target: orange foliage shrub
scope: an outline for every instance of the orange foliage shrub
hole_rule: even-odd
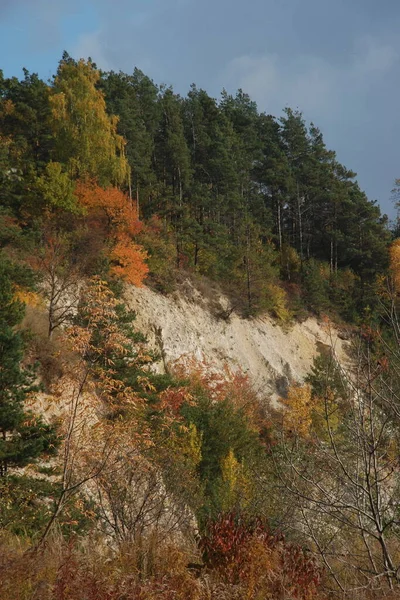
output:
[[[175,387],[169,387],[159,395],[160,400],[160,408],[164,411],[173,415],[176,420],[180,420],[179,412],[183,404],[193,403],[193,397],[188,388],[182,387],[177,388]]]
[[[205,360],[200,361],[191,356],[186,355],[177,360],[172,366],[173,373],[179,379],[190,378],[190,387],[200,387],[207,391],[207,392],[213,400],[220,401],[225,400],[228,394],[235,400],[238,408],[242,403],[242,395],[250,396],[254,399],[254,391],[251,386],[248,376],[244,375],[241,371],[233,371],[226,363],[222,371],[216,370],[214,366]]]
[[[100,227],[96,221],[103,222],[105,233],[112,246],[108,253],[111,261],[111,273],[139,287],[147,275],[149,270],[146,263],[147,254],[143,247],[133,242],[132,238],[143,230],[143,225],[139,220],[136,206],[126,194],[114,187],[102,188],[92,180],[86,180],[77,182],[76,193],[80,202],[90,215],[95,228]]]
[[[136,206],[125,193],[114,187],[103,188],[98,185],[92,180],[79,180],[76,186],[76,193],[82,206],[90,211],[96,211],[100,214],[103,213],[107,218],[110,226],[117,231],[123,231],[132,235],[136,235],[143,229],[143,225],[139,220]]]
[[[111,262],[112,260],[111,272],[126,281],[140,287],[149,270],[148,266],[145,262],[147,254],[141,246],[132,243],[127,235],[122,235],[115,245],[110,254]]]
[[[211,399],[217,402],[221,402],[227,399],[233,405],[236,410],[242,410],[247,417],[250,425],[252,429],[260,433],[270,427],[266,420],[266,416],[263,412],[262,405],[255,389],[252,385],[248,376],[239,370],[233,371],[226,363],[221,371],[216,371],[212,364],[205,360],[199,361],[192,357],[185,356],[176,361],[172,366],[173,374],[179,379],[191,378],[188,385],[193,392],[198,388],[205,390]]]
[[[88,538],[81,548],[77,540],[66,541],[54,538],[39,552],[30,551],[15,539],[3,536],[0,540],[0,596],[2,600],[237,600],[317,600],[321,572],[314,561],[300,547],[286,542],[282,536],[274,536],[260,523],[249,525],[228,515],[213,526],[202,543],[208,572],[206,578],[196,577],[196,572],[187,565],[197,556],[170,541],[160,541],[159,537],[142,538],[136,543],[125,544],[118,550],[112,550],[98,540]],[[207,542],[212,544],[209,554],[204,547]],[[197,562],[194,567],[202,568]]]
[[[286,541],[282,534],[274,535],[260,519],[250,522],[233,513],[227,513],[214,522],[209,523],[207,533],[201,540],[200,544],[205,562],[210,569],[217,572],[222,581],[234,585],[241,585],[244,593],[242,597],[250,599],[267,598],[281,599],[286,598],[296,598],[300,600],[310,600],[318,598],[318,589],[321,579],[321,571],[314,559],[298,546]]]

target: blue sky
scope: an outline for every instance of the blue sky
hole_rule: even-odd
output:
[[[358,180],[370,198],[378,200],[384,212],[394,215],[391,193],[395,177],[400,177],[400,120],[399,116],[400,46],[400,2],[394,0],[211,0],[0,0],[0,65],[6,76],[21,76],[23,66],[47,79],[53,75],[64,48],[75,58],[91,56],[101,68],[132,72],[136,65],[158,83],[172,84],[176,91],[184,95],[193,81],[217,98],[223,86],[232,93],[240,86],[257,101],[259,109],[278,116],[285,106],[300,108],[308,121],[313,120],[322,130],[328,147],[336,150],[340,161],[358,173]]]

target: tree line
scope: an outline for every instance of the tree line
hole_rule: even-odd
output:
[[[99,71],[91,60],[75,61],[65,53],[50,85],[25,70],[23,79],[0,78],[1,113],[0,117],[3,214],[16,219],[25,231],[50,220],[57,231],[80,229],[82,239],[95,212],[88,216],[82,186],[108,190],[109,198],[103,200],[103,213],[112,202],[112,188],[125,193],[136,216],[146,227],[110,233],[111,216],[103,214],[103,224],[99,223],[100,205],[96,209],[96,241],[93,229],[91,242],[114,267],[133,261],[131,272],[146,258],[132,250],[132,240],[146,250],[150,279],[157,287],[169,291],[171,272],[178,269],[198,273],[219,282],[234,299],[238,309],[249,315],[268,309],[278,315],[297,314],[302,307],[317,312],[333,308],[347,319],[355,319],[372,301],[372,291],[377,274],[386,268],[388,240],[387,222],[376,203],[369,201],[355,179],[356,174],[339,163],[335,153],[326,147],[321,131],[313,124],[307,125],[301,113],[287,107],[279,118],[259,112],[255,103],[241,89],[233,96],[224,91],[218,101],[193,85],[185,98],[178,95],[169,87],[159,86],[136,68],[132,74]],[[137,281],[146,275],[142,268]]]

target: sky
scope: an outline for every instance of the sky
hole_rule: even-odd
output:
[[[172,85],[177,93],[185,95],[193,82],[218,99],[223,88],[232,93],[240,87],[257,102],[259,110],[278,116],[286,105],[301,110],[308,122],[312,121],[322,130],[327,147],[336,151],[339,161],[358,174],[358,181],[371,200],[377,200],[383,211],[393,218],[395,214],[391,192],[396,178],[400,178],[400,120],[399,116],[400,68],[400,0],[231,0],[0,0],[0,67],[6,76],[22,76],[23,66],[47,80],[53,76],[64,49],[76,59],[90,57],[103,69],[131,73],[136,66],[157,83]]]

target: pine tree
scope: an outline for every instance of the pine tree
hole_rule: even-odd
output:
[[[287,241],[287,230],[285,223],[287,217],[285,213],[288,201],[291,179],[289,162],[281,135],[281,129],[279,123],[270,115],[261,115],[258,126],[262,149],[262,156],[256,163],[254,169],[256,179],[259,184],[259,190],[266,208],[272,216],[272,228],[277,246],[282,254]],[[290,273],[286,274],[290,280]]]
[[[190,216],[186,199],[191,176],[190,156],[184,133],[182,114],[182,103],[181,98],[173,93],[172,88],[164,89],[160,102],[162,114],[161,124],[156,140],[156,150],[157,172],[163,199],[159,207],[159,212],[174,229],[177,254],[177,268],[181,267],[183,260],[183,245],[187,237],[187,228],[190,221]]]
[[[15,150],[14,157],[18,157],[18,166],[26,173],[30,168],[40,172],[50,159],[54,148],[54,140],[51,128],[51,122],[50,91],[48,85],[41,80],[37,74],[31,74],[24,68],[24,77],[20,82],[16,77],[4,79],[0,70],[0,128],[3,135],[12,139]]]
[[[11,466],[24,466],[44,452],[49,452],[56,447],[56,437],[54,428],[46,424],[43,419],[24,409],[24,401],[30,392],[34,390],[34,372],[21,366],[24,353],[24,344],[21,334],[13,329],[21,322],[23,315],[23,305],[14,299],[13,287],[11,277],[12,265],[0,256],[0,476],[5,476]]]
[[[294,246],[303,261],[305,248],[305,238],[304,218],[309,209],[309,199],[307,185],[307,165],[310,155],[311,150],[305,122],[301,113],[288,108],[284,111],[286,116],[280,119],[282,127],[282,137],[286,154],[288,158],[290,171],[289,185],[288,220],[289,234],[290,244]]]
[[[109,114],[118,115],[118,131],[126,141],[126,156],[129,163],[130,173],[130,180],[129,184],[131,197],[135,199],[139,213],[144,216],[149,216],[148,212],[151,205],[151,198],[155,191],[157,181],[153,166],[155,137],[160,119],[160,107],[158,101],[158,87],[136,67],[132,75],[110,72],[104,74],[98,84],[104,94]]]

